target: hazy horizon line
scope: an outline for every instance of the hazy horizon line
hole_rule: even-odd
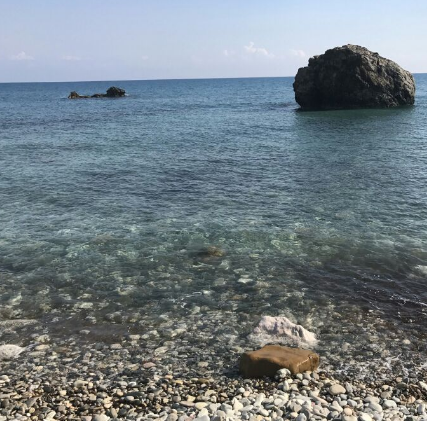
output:
[[[89,80],[75,80],[53,81],[6,81],[4,82],[0,81],[0,84],[14,84],[37,83],[80,83],[103,82],[126,82],[149,81],[167,81],[190,80],[216,80],[239,79],[256,79],[289,78],[295,78],[295,76],[240,76],[238,77],[199,77],[185,78],[187,77],[179,78],[162,78],[132,79],[111,79]],[[427,74],[427,72],[414,72],[413,75],[420,75]]]
[[[80,83],[103,82],[124,82],[147,81],[165,81],[188,80],[209,80],[232,79],[256,79],[279,78],[294,78],[295,76],[241,76],[237,77],[194,77],[190,78],[186,77],[180,78],[158,78],[136,79],[110,79],[88,80],[75,80],[53,81],[14,81],[0,82],[0,84],[9,84],[38,83]]]

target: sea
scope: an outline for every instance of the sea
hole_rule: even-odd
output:
[[[220,340],[216,327],[227,328],[243,344],[263,315],[284,316],[314,332],[325,349],[362,353],[379,346],[379,351],[409,347],[419,351],[426,349],[427,328],[427,74],[416,74],[416,105],[402,108],[312,112],[299,112],[292,88],[293,78],[269,78],[0,84],[0,343],[31,343],[31,331],[19,331],[20,321],[36,321],[51,337],[88,337],[78,332],[103,331],[95,340],[114,341],[122,332],[144,334],[155,331],[159,346],[165,341],[163,324],[183,332],[189,317],[215,321],[210,338]],[[68,100],[71,90],[86,95],[105,91],[112,85],[127,91],[125,98]],[[193,332],[190,339],[197,343],[198,334]]]

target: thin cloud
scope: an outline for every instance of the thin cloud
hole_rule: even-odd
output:
[[[274,57],[274,54],[270,53],[269,53],[267,49],[263,47],[255,47],[255,43],[253,42],[249,42],[249,45],[244,46],[244,49],[246,53],[251,54],[263,56],[268,57]]]
[[[17,54],[18,55],[11,56],[11,60],[18,61],[31,61],[36,59],[33,56],[29,55],[23,51]]]
[[[303,50],[299,49],[291,49],[290,52],[293,56],[303,58],[304,58],[308,55]]]
[[[144,62],[145,61],[149,60],[149,56],[145,55],[141,56],[141,58]]]
[[[61,58],[62,60],[67,61],[81,61],[81,57],[72,55],[63,55]]]
[[[225,49],[224,51],[223,49],[223,55],[226,57],[234,56],[235,54],[235,52],[230,50]]]

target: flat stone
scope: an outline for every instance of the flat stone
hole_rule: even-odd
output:
[[[383,409],[380,404],[374,402],[370,402],[369,404],[369,408],[371,408],[374,412],[381,413],[383,412]]]
[[[358,420],[356,416],[352,415],[349,416],[344,414],[341,416],[341,420],[344,421],[356,421]]]
[[[368,414],[363,412],[360,412],[359,415],[359,420],[362,421],[372,421],[372,419],[371,415]]]
[[[145,363],[141,366],[145,369],[149,369],[157,366],[156,365],[156,364],[152,362],[147,362]]]
[[[393,400],[384,400],[383,405],[383,407],[388,409],[393,408],[397,408],[397,403]]]
[[[267,345],[260,349],[255,351],[248,351],[242,354],[240,361],[240,370],[244,377],[248,378],[253,377],[261,377],[265,376],[274,377],[278,370],[286,367],[293,375],[307,371],[314,371],[319,366],[320,356],[312,351],[298,348],[293,348],[276,345]]]
[[[73,384],[75,388],[82,388],[87,385],[88,382],[80,379],[78,380],[76,380]]]
[[[331,386],[329,390],[330,394],[335,395],[345,394],[346,393],[346,389],[341,385],[339,384],[335,384]]]
[[[103,414],[99,414],[95,415],[92,419],[94,421],[108,421],[110,419],[107,415]]]
[[[240,401],[236,400],[233,405],[233,410],[237,412],[238,411],[239,411],[244,407],[242,403]]]
[[[180,404],[181,405],[185,407],[191,408],[189,407],[194,407],[195,403],[194,405],[194,402],[185,401],[181,401]]]
[[[41,344],[37,346],[33,349],[36,351],[44,351],[50,348],[51,347],[47,344]]]
[[[208,415],[205,415],[195,418],[195,421],[210,421],[210,419]]]
[[[122,349],[122,345],[118,343],[114,344],[113,343],[110,347],[111,350],[117,350]]]

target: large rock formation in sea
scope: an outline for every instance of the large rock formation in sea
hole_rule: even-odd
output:
[[[107,90],[106,94],[98,94],[98,93],[88,96],[90,95],[79,95],[76,91],[72,91],[68,97],[70,99],[78,99],[99,98],[117,98],[125,96],[126,93],[124,89],[119,88],[115,87],[111,87]]]
[[[305,110],[347,109],[356,108],[384,108],[414,104],[415,90],[415,82],[411,73],[401,68],[398,64],[375,53],[363,47],[351,44],[327,50],[324,54],[310,58],[308,66],[299,69],[293,84],[296,102]]]

